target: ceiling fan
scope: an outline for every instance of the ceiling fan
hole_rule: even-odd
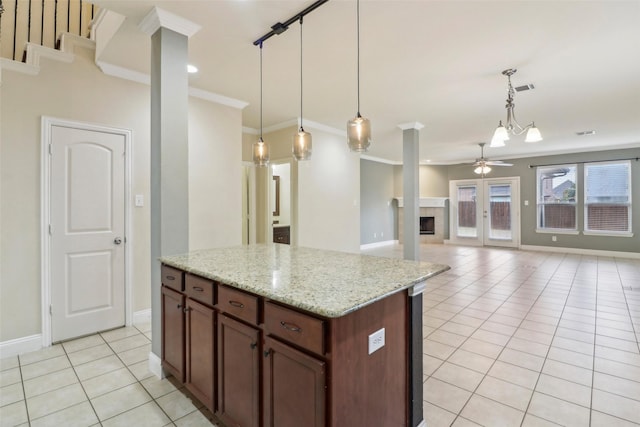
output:
[[[491,166],[513,166],[513,164],[497,160],[490,160],[484,157],[484,150],[485,142],[477,144],[481,147],[481,157],[476,159],[475,163],[473,163],[474,168],[475,166],[474,172],[483,176],[491,171]]]

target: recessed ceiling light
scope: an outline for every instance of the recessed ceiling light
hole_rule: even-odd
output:
[[[576,135],[580,136],[595,135],[596,133],[596,131],[594,130],[586,130],[588,131],[584,131],[576,132]]]
[[[187,72],[191,74],[196,73],[198,72],[198,68],[193,65],[189,64],[187,66]]]

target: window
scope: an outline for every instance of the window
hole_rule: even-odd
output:
[[[585,164],[584,171],[585,179],[585,231],[591,232],[622,233],[631,233],[631,177],[629,161]]]
[[[475,185],[470,185],[468,186],[462,186],[458,187],[458,216],[457,233],[458,237],[477,237],[476,214],[476,206],[477,190]]]
[[[576,172],[576,165],[561,165],[563,166],[545,167],[537,167],[537,230],[562,231],[577,231],[577,195]]]

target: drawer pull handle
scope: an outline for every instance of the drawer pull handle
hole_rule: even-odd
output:
[[[167,275],[166,278],[171,281],[175,280],[175,277],[171,275]]]
[[[239,308],[244,308],[244,304],[240,302],[232,300],[229,300],[228,303],[232,306]]]
[[[257,343],[255,342],[250,344],[251,349],[255,349],[257,347]]]
[[[199,292],[203,292],[205,290],[202,287],[194,286],[191,288],[195,291]]]
[[[181,306],[183,305],[179,304],[177,305],[177,309],[179,309],[183,307]]]
[[[267,350],[263,352],[265,358],[269,356],[270,354],[270,350]]]
[[[283,328],[290,331],[300,333],[302,332],[302,328],[294,324],[283,321],[280,322],[280,323]]]

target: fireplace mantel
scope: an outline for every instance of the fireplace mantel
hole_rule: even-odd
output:
[[[419,198],[419,207],[428,207],[437,208],[439,207],[444,208],[448,198],[444,197],[428,197],[424,198]],[[401,208],[403,207],[403,197],[397,197],[395,198],[398,202],[398,207]]]

